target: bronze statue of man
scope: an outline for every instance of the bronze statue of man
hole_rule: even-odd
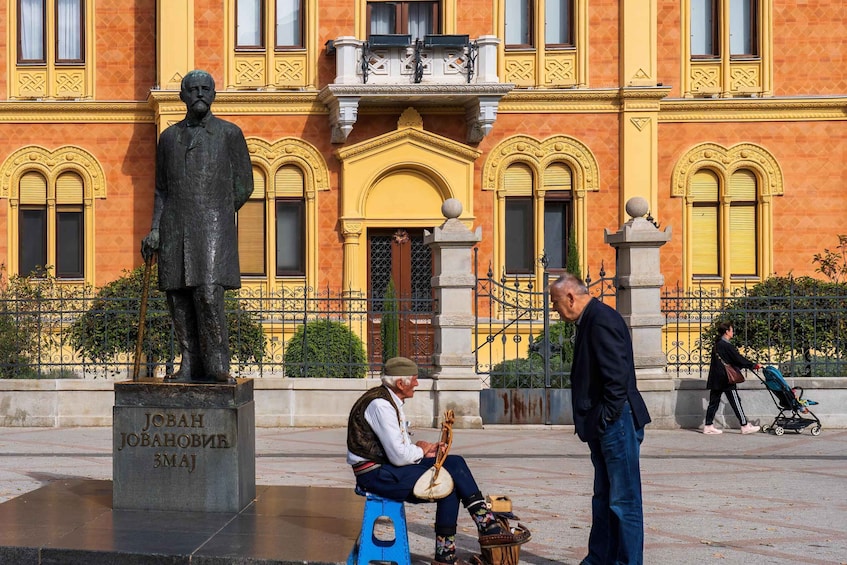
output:
[[[186,118],[161,133],[156,156],[156,181],[151,231],[142,241],[142,256],[146,259],[158,252],[159,289],[165,292],[181,354],[180,369],[165,380],[180,382],[231,382],[227,324],[224,311],[224,290],[241,287],[237,244],[236,213],[253,192],[252,168],[245,139],[238,126],[215,117],[210,110],[216,94],[214,79],[206,71],[194,70],[186,74],[181,83],[180,99],[187,105]]]

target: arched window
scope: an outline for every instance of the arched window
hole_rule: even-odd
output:
[[[739,144],[728,149],[713,143],[704,143],[691,149],[678,160],[674,170],[672,183],[674,196],[686,196],[686,211],[683,221],[683,232],[685,255],[683,267],[686,280],[700,284],[711,282],[725,288],[760,280],[772,274],[773,248],[771,199],[775,195],[781,195],[783,190],[782,174],[778,162],[767,151],[753,144]]]
[[[18,270],[21,275],[42,274],[51,268],[58,279],[82,279],[85,272],[85,235],[83,197],[83,182],[80,176],[72,172],[61,173],[55,180],[55,199],[48,199],[48,181],[40,172],[28,171],[21,176],[19,184],[18,237]]]
[[[254,286],[263,285],[272,290],[288,284],[302,285],[304,277],[307,281],[316,281],[318,273],[318,192],[329,190],[328,170],[322,156],[312,145],[295,138],[284,138],[272,143],[256,138],[248,138],[247,142],[253,165],[254,192],[238,213],[240,262],[245,281]]]
[[[587,191],[599,191],[599,171],[596,160],[584,144],[567,136],[554,136],[541,142],[530,137],[521,135],[508,138],[493,148],[483,168],[483,190],[496,190],[494,268],[497,274],[532,275],[539,279],[543,270],[540,257],[546,257],[548,270],[563,270],[567,266],[569,244],[572,237],[581,263],[585,260],[587,233]]]

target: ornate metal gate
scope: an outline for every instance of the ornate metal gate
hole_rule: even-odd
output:
[[[495,280],[491,268],[481,277],[475,257],[475,271],[477,282],[475,290],[475,345],[476,370],[483,382],[479,409],[485,424],[572,424],[570,393],[570,362],[572,358],[574,325],[559,320],[555,312],[551,318],[548,286],[556,276],[548,271],[543,257],[542,283],[538,289],[532,279],[502,276]],[[596,282],[586,275],[586,284],[599,299],[614,295],[613,281],[601,266],[600,277]]]

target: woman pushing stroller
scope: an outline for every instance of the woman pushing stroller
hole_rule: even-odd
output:
[[[714,419],[720,403],[721,396],[725,394],[733,411],[738,419],[741,426],[741,434],[749,434],[759,431],[760,426],[749,423],[743,410],[736,385],[729,382],[724,364],[728,364],[740,369],[759,369],[761,365],[745,358],[731,342],[734,332],[732,324],[728,322],[720,322],[717,326],[717,337],[712,351],[711,362],[706,387],[710,391],[709,398],[709,403],[706,413],[703,434],[721,434],[723,431],[714,426]]]

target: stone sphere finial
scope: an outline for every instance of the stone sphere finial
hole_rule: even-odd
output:
[[[633,218],[638,218],[646,216],[649,211],[649,203],[644,197],[637,196],[628,200],[625,207],[626,213]]]
[[[441,208],[441,212],[445,218],[449,219],[453,219],[457,218],[461,215],[462,211],[462,204],[458,199],[454,198],[447,198],[443,203]]]

